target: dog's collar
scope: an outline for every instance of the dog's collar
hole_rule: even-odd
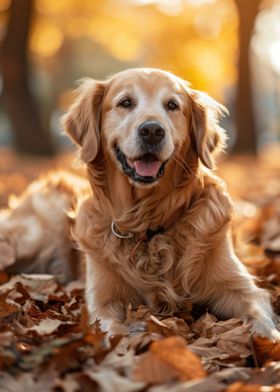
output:
[[[144,241],[150,241],[155,235],[164,233],[166,229],[162,226],[161,226],[156,229],[157,230],[147,229],[147,230],[143,238]],[[134,235],[131,233],[122,233],[118,230],[114,221],[113,221],[111,225],[111,230],[113,234],[117,237],[121,239],[128,239],[133,237]]]

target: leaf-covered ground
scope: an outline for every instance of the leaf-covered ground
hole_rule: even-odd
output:
[[[204,308],[198,308],[187,302],[184,313],[163,318],[143,306],[138,309],[127,308],[127,323],[134,321],[147,324],[147,332],[132,336],[116,336],[109,338],[99,327],[98,322],[89,328],[84,300],[82,283],[77,281],[61,287],[51,275],[21,275],[10,277],[1,271],[0,276],[0,391],[41,391],[73,392],[80,391],[114,391],[187,392],[213,392],[217,391],[238,392],[280,392],[280,344],[273,344],[262,338],[252,338],[247,327],[238,319],[218,320]],[[237,215],[234,224],[234,239],[238,253],[246,265],[259,279],[259,284],[271,291],[275,312],[280,315],[280,174],[279,150],[264,155],[258,161],[252,158],[236,158],[221,164],[220,174],[228,183],[235,202]],[[69,158],[64,156],[52,161],[33,161],[20,159],[9,153],[2,152],[0,159],[0,207],[6,204],[8,194],[21,192],[27,184],[41,172],[57,166],[69,167]]]

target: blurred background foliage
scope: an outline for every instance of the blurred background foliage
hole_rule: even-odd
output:
[[[280,0],[272,0],[82,0],[0,0],[0,145],[13,145],[18,152],[33,154],[51,154],[66,146],[59,125],[59,118],[67,109],[73,98],[73,90],[76,86],[76,80],[86,76],[100,79],[126,68],[140,66],[159,67],[173,72],[190,81],[195,88],[206,91],[229,108],[231,115],[224,121],[230,137],[229,146],[235,152],[256,152],[259,146],[279,141],[280,123],[280,85],[279,81],[280,65]]]

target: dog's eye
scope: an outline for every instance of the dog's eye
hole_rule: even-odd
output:
[[[118,105],[119,106],[123,107],[124,108],[130,108],[132,106],[132,102],[131,99],[126,98],[122,100],[121,100]]]
[[[168,101],[167,105],[167,109],[171,111],[173,111],[179,109],[179,107],[177,103],[175,101],[171,100],[169,101]]]

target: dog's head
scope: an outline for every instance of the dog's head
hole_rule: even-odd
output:
[[[143,187],[149,184],[156,184],[163,175],[170,161],[174,161],[183,166],[189,164],[185,160],[185,152],[191,149],[203,165],[209,168],[213,168],[215,164],[215,155],[224,145],[225,133],[218,125],[219,115],[225,112],[225,108],[207,95],[198,91],[189,88],[188,83],[170,73],[154,69],[139,68],[120,72],[105,82],[90,80],[84,81],[80,87],[78,98],[64,118],[64,126],[68,134],[81,148],[81,157],[87,163],[94,162],[101,152],[109,159],[113,161],[132,183]]]

